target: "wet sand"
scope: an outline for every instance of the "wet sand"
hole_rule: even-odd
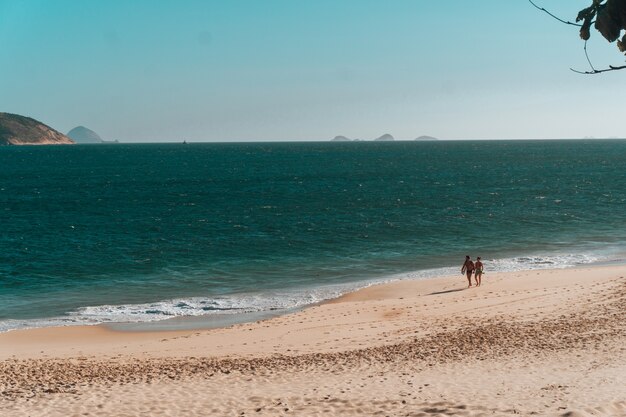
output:
[[[69,416],[286,415],[477,416],[487,415],[626,416],[626,269],[625,265],[579,269],[532,271],[484,275],[482,287],[466,289],[466,280],[460,276],[418,281],[403,281],[367,288],[328,303],[280,317],[218,329],[163,332],[121,332],[98,326],[34,329],[0,334],[0,408],[3,416]]]

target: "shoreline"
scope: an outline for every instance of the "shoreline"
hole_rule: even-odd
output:
[[[91,323],[81,322],[79,317],[77,322],[70,322],[76,319],[71,316],[55,316],[47,318],[27,319],[7,319],[9,321],[42,323],[1,330],[0,335],[7,332],[30,330],[45,328],[84,327],[102,326],[112,330],[146,332],[207,330],[226,327],[236,324],[244,324],[286,315],[321,304],[327,303],[351,293],[371,287],[399,281],[419,281],[456,276],[457,266],[445,267],[429,268],[392,274],[379,277],[333,284],[327,284],[317,287],[306,287],[290,289],[295,294],[321,291],[322,300],[284,308],[272,308],[255,311],[180,315],[173,315],[169,317],[131,321],[126,320],[102,321]],[[621,257],[615,258],[615,252],[612,256],[593,260],[588,263],[578,263],[552,266],[545,268],[541,265],[535,268],[487,270],[488,274],[516,273],[521,272],[560,270],[626,265],[626,258]],[[152,304],[199,299],[204,297],[180,297],[175,299],[165,299],[128,306],[145,306],[148,310]],[[521,259],[533,259],[536,255],[526,255],[517,257],[489,260],[491,265]],[[564,255],[546,255],[545,260],[552,263],[552,258],[558,258]],[[125,307],[125,305],[112,305],[107,307]],[[93,308],[92,305],[81,308]],[[587,255],[573,255],[578,257]]]
[[[329,412],[336,415],[510,415],[607,416],[626,415],[626,376],[626,265],[486,274],[482,287],[467,289],[464,276],[399,281],[372,286],[288,315],[216,329],[155,332],[119,332],[99,326],[74,326],[11,331],[0,335],[0,404],[9,416],[120,415],[121,406],[129,414],[169,415],[186,413],[190,415],[318,415]]]
[[[54,333],[72,336],[98,336],[103,335],[121,340],[132,339],[136,336],[140,339],[148,339],[163,335],[187,335],[241,328],[248,325],[258,325],[294,315],[304,314],[319,307],[347,302],[381,300],[395,296],[399,288],[445,288],[441,293],[433,292],[435,294],[476,290],[484,290],[485,284],[479,289],[475,287],[467,288],[465,276],[438,276],[429,278],[407,279],[397,279],[379,283],[374,283],[343,294],[337,297],[283,311],[269,312],[259,312],[259,317],[238,321],[237,318],[246,314],[232,314],[234,322],[227,325],[205,326],[203,322],[207,319],[212,319],[211,315],[203,316],[181,316],[153,322],[135,322],[101,323],[90,325],[81,325],[51,326],[10,330],[0,334],[0,361],[8,356],[6,347],[11,343],[2,343],[6,340],[11,341],[17,340],[24,341],[34,339],[42,343],[55,342],[56,337],[51,337]],[[506,272],[491,272],[483,276],[486,285],[489,285],[489,280],[492,276],[499,281],[510,279],[516,276],[536,274],[541,275],[557,273],[611,270],[626,270],[626,261],[617,264],[551,269],[534,269]],[[179,320],[182,326],[163,329],[157,325],[173,320]],[[187,327],[187,322],[196,320],[202,323],[197,327]]]

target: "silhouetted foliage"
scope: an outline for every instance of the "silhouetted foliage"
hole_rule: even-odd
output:
[[[553,14],[545,8],[539,6],[532,0],[528,0],[534,7],[546,13],[555,19],[567,25],[572,25],[580,27],[580,36],[585,42],[584,50],[586,58],[591,68],[591,71],[581,71],[572,69],[572,71],[583,74],[595,74],[617,70],[626,69],[626,65],[619,66],[609,65],[608,68],[599,70],[595,68],[591,61],[587,52],[587,42],[591,35],[590,30],[592,23],[598,32],[599,32],[611,43],[617,41],[618,49],[622,52],[626,52],[626,32],[620,40],[621,31],[626,29],[626,0],[592,0],[592,5],[578,12],[576,23],[565,20]]]
[[[580,11],[575,22],[581,22],[580,37],[585,41],[590,38],[590,28],[593,23],[596,30],[601,33],[604,38],[611,42],[617,41],[617,46],[621,52],[626,52],[626,32],[620,39],[621,31],[626,29],[626,0],[593,0],[592,5]]]

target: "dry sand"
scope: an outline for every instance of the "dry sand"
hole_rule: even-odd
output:
[[[220,329],[167,332],[116,332],[102,326],[35,329],[0,334],[0,416],[271,416],[284,415],[307,416],[452,416],[548,415],[553,416],[626,416],[626,266],[581,269],[533,271],[484,275],[482,287],[465,289],[466,281],[460,276],[420,281],[402,281],[364,289],[334,301],[282,317]]]

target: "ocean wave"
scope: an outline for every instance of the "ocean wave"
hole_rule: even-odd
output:
[[[263,293],[237,294],[215,297],[196,297],[169,299],[151,303],[137,304],[86,306],[70,312],[66,316],[41,319],[17,320],[12,319],[0,321],[0,332],[18,329],[57,326],[80,325],[92,325],[104,323],[135,322],[150,322],[164,320],[175,317],[214,315],[229,315],[245,313],[280,312],[303,307],[338,297],[361,288],[385,282],[410,279],[425,279],[459,274],[460,265],[456,266],[420,270],[354,282]],[[573,267],[615,260],[615,256],[584,254],[559,254],[543,256],[531,255],[499,259],[483,259],[486,273],[544,269],[557,269]]]
[[[344,294],[371,284],[359,282],[355,283],[331,285],[317,288],[305,288],[284,291],[253,294],[238,294],[216,297],[196,297],[169,299],[156,302],[137,304],[86,306],[70,312],[66,316],[43,319],[15,320],[8,320],[0,321],[0,332],[19,329],[42,327],[76,325],[90,325],[106,323],[131,322],[147,322],[158,321],[176,317],[214,315],[226,315],[275,311],[284,311],[310,305],[338,297]]]

